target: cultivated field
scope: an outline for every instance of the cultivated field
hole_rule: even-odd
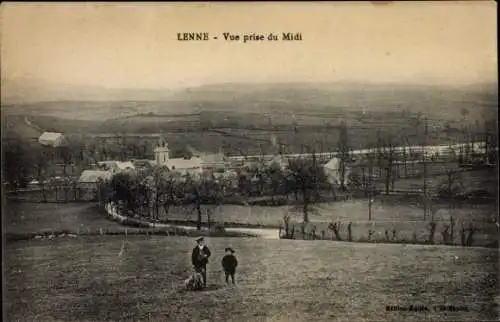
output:
[[[339,243],[320,241],[305,241],[209,238],[207,242],[213,253],[208,275],[208,289],[201,292],[187,292],[183,290],[183,282],[190,270],[189,253],[194,243],[192,239],[177,237],[109,237],[103,237],[15,242],[7,244],[5,249],[6,317],[8,321],[84,321],[132,320],[173,321],[420,321],[426,320],[449,321],[497,320],[499,314],[495,296],[498,292],[498,252],[493,249]],[[230,245],[236,249],[240,264],[238,270],[236,287],[224,286],[220,265],[224,248]],[[386,305],[398,305],[402,307],[425,305],[430,312],[386,312]],[[457,312],[433,310],[438,305],[449,305],[462,310]]]
[[[269,138],[274,135],[279,143],[286,145],[284,153],[300,153],[306,145],[318,151],[330,151],[338,146],[338,126],[342,120],[347,123],[351,148],[359,148],[376,142],[377,131],[381,130],[384,136],[391,135],[398,144],[406,143],[406,137],[413,145],[422,139],[423,123],[417,121],[419,113],[428,116],[429,123],[428,144],[457,139],[462,125],[477,122],[482,127],[485,120],[496,118],[498,95],[496,88],[479,88],[447,89],[427,87],[408,88],[353,84],[279,84],[253,85],[249,84],[227,85],[221,84],[180,91],[167,100],[90,102],[81,101],[49,102],[35,104],[13,105],[3,111],[11,118],[28,116],[36,124],[43,128],[66,133],[164,133],[169,137],[180,131],[189,133],[193,147],[201,151],[216,151],[222,147],[225,152],[235,154],[260,152],[269,153],[272,149]],[[33,136],[29,132],[19,129],[20,135]],[[474,125],[469,129],[472,133],[479,129]],[[462,109],[467,111],[467,119],[461,113]],[[203,130],[220,131],[207,133]]]
[[[454,186],[458,185],[460,187],[459,191],[464,194],[480,191],[486,192],[491,197],[496,197],[498,193],[498,167],[477,170],[459,169],[456,163],[434,163],[436,164],[429,163],[427,166],[427,178],[426,183],[429,194],[436,195],[442,189],[447,189],[449,178],[447,174],[448,171],[455,171],[456,178],[452,181]],[[403,166],[398,166],[398,169],[394,168],[394,172],[399,173],[400,177],[395,176],[394,191],[415,191],[423,192],[424,179],[423,178],[424,172],[422,164],[407,165],[408,177],[405,177],[405,171]],[[381,191],[385,192],[385,170],[381,170],[381,174],[376,183],[377,188]]]

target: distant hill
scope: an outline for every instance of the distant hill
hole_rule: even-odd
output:
[[[47,84],[29,80],[17,80],[13,82],[2,83],[2,98],[2,111],[9,114],[24,114],[54,116],[64,118],[100,121],[147,114],[168,114],[217,113],[219,118],[222,114],[245,113],[274,115],[276,120],[281,117],[289,119],[301,114],[314,114],[327,118],[331,114],[338,118],[339,114],[353,112],[407,112],[413,114],[422,113],[438,119],[453,120],[461,118],[465,109],[468,119],[497,118],[498,90],[496,86],[489,84],[459,87],[390,84],[334,83],[303,83],[247,84],[243,83],[206,85],[174,91],[170,90],[113,89]]]
[[[95,86],[69,85],[64,83],[50,82],[34,79],[21,77],[13,79],[2,79],[2,105],[66,101],[96,101],[100,102],[121,101],[163,101],[167,99],[171,96],[172,92],[167,89],[157,89],[123,88],[119,89],[113,88],[106,88]]]
[[[407,110],[414,114],[419,112],[441,118],[455,118],[460,116],[462,109],[468,109],[471,117],[484,114],[485,110],[497,111],[498,102],[498,90],[496,86],[489,84],[459,87],[389,84],[335,83],[286,83],[282,84],[228,84],[210,85],[185,89],[174,94],[171,99],[181,102],[193,102],[201,111],[210,110],[262,113],[337,113],[343,111],[355,111],[390,112]]]

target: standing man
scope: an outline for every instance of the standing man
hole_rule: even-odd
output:
[[[196,239],[197,245],[192,252],[192,264],[195,270],[202,275],[204,287],[206,287],[207,278],[206,273],[206,265],[208,264],[208,260],[211,255],[209,248],[205,244],[204,237],[199,237],[201,238]]]

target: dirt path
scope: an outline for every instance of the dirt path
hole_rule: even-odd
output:
[[[246,234],[251,234],[261,238],[268,239],[279,239],[279,229],[261,228],[252,228],[232,227],[228,227],[224,229],[229,232],[236,232]],[[187,230],[196,230],[197,228],[193,226],[176,225],[168,224],[154,223],[156,224],[151,223],[151,227],[158,228],[179,228]],[[108,203],[105,208],[108,214],[112,217],[120,221],[124,220],[127,218],[119,214],[116,207]]]

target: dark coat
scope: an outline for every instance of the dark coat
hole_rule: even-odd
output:
[[[225,255],[222,260],[222,265],[225,272],[229,273],[234,274],[237,266],[238,264],[238,262],[235,256],[233,255]]]
[[[211,253],[208,247],[206,245],[203,249],[203,251],[200,251],[200,249],[197,245],[194,249],[193,247],[192,256],[192,265],[195,267],[200,268],[204,267],[208,264],[208,260],[211,255]]]

